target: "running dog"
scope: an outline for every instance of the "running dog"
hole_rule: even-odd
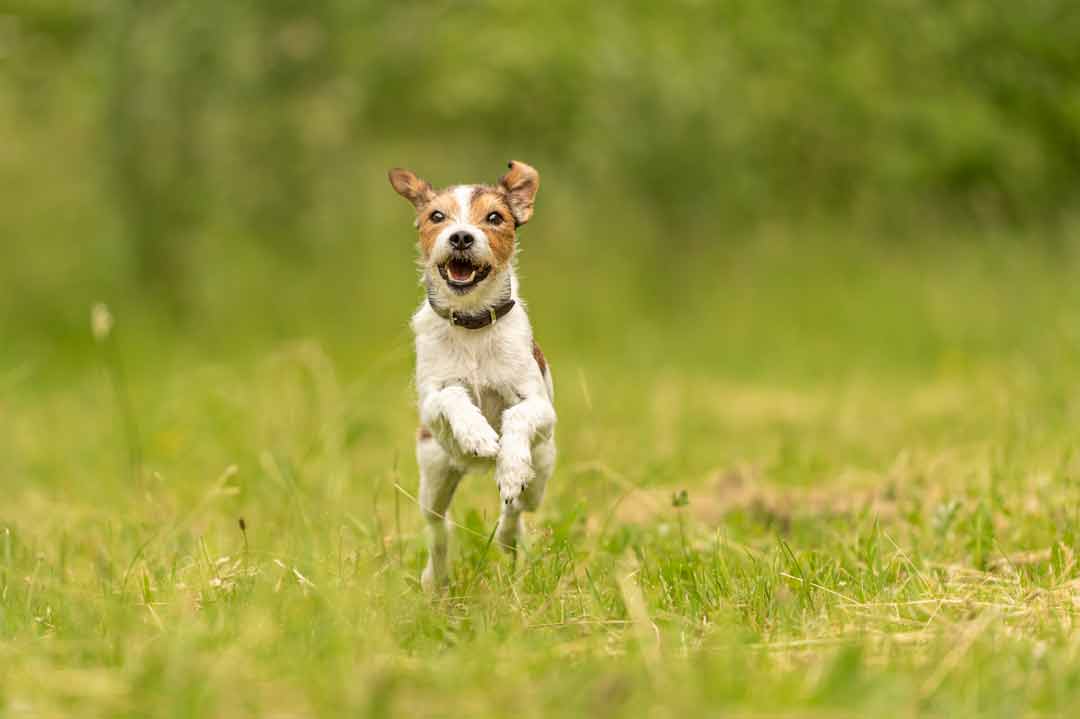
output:
[[[518,228],[530,220],[540,177],[534,168],[514,160],[496,185],[458,185],[438,190],[409,170],[393,169],[388,174],[393,188],[414,206],[419,237],[420,265],[427,296],[410,321],[415,335],[416,371],[420,422],[416,450],[420,473],[419,505],[430,529],[429,558],[421,580],[426,590],[439,590],[448,583],[448,507],[465,472],[494,468],[494,479],[503,503],[495,540],[512,553],[523,531],[522,512],[537,510],[556,461],[554,393],[551,371],[537,343],[521,299],[514,267]]]

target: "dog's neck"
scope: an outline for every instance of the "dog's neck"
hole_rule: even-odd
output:
[[[507,267],[475,290],[465,295],[459,295],[451,290],[437,277],[433,278],[430,272],[424,274],[424,281],[428,302],[434,311],[441,316],[448,317],[451,311],[460,316],[488,316],[491,311],[504,307],[509,303],[517,301],[516,279],[512,267]]]

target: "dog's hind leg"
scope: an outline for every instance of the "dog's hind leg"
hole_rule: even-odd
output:
[[[554,470],[556,459],[556,446],[553,436],[543,440],[532,448],[532,464],[534,472],[534,477],[526,487],[517,503],[524,511],[533,512],[538,509],[543,499],[547,482]]]
[[[523,522],[520,508],[505,504],[499,520],[495,538],[496,542],[505,551],[511,554],[516,554],[519,538],[524,532]]]
[[[421,430],[416,451],[420,474],[419,499],[422,513],[429,526],[429,558],[421,578],[422,586],[428,591],[436,591],[448,583],[448,569],[447,565],[449,534],[448,510],[454,494],[463,474],[462,470],[454,466],[450,457],[426,430]]]

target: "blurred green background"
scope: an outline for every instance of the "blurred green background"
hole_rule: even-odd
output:
[[[1080,699],[1080,395],[1080,4],[1074,0],[733,0],[661,3],[170,0],[0,0],[0,716],[193,716],[697,716],[710,705],[750,716],[1068,716]],[[520,231],[522,292],[556,379],[560,464],[517,566],[486,544],[498,504],[492,482],[478,476],[458,492],[451,595],[429,602],[416,585],[426,554],[412,451],[416,422],[409,315],[420,301],[412,208],[390,189],[385,170],[404,165],[438,185],[496,180],[512,157],[537,166],[542,178],[534,219]],[[89,312],[100,301],[112,309],[115,333],[95,344]]]
[[[189,342],[199,355],[265,348],[268,341],[304,335],[340,348],[343,363],[398,341],[417,293],[410,211],[384,181],[388,166],[408,166],[437,184],[494,180],[511,157],[537,166],[543,179],[536,218],[522,233],[524,289],[550,342],[624,359],[658,336],[685,348],[688,359],[721,361],[732,371],[761,369],[763,354],[782,364],[833,366],[837,359],[810,348],[793,358],[747,324],[785,323],[810,344],[848,326],[876,364],[923,364],[967,341],[1025,330],[1006,321],[945,339],[928,326],[929,300],[907,281],[931,266],[1045,260],[1051,268],[1072,255],[1080,174],[1080,6],[1068,1],[910,0],[800,2],[793,0],[596,4],[572,2],[289,2],[7,0],[0,4],[0,287],[0,328],[6,362],[65,371],[88,356],[87,312],[93,302],[105,301],[153,355]],[[850,318],[820,312],[807,297],[859,291],[881,294],[872,311],[847,306]]]

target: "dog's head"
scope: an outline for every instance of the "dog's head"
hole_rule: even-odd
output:
[[[496,185],[460,185],[438,190],[409,170],[395,168],[389,172],[389,179],[395,190],[415,206],[422,264],[429,283],[456,306],[478,304],[501,284],[499,280],[510,267],[516,247],[516,228],[526,223],[532,215],[534,198],[539,185],[539,175],[535,169],[521,162],[511,161],[507,172]]]

